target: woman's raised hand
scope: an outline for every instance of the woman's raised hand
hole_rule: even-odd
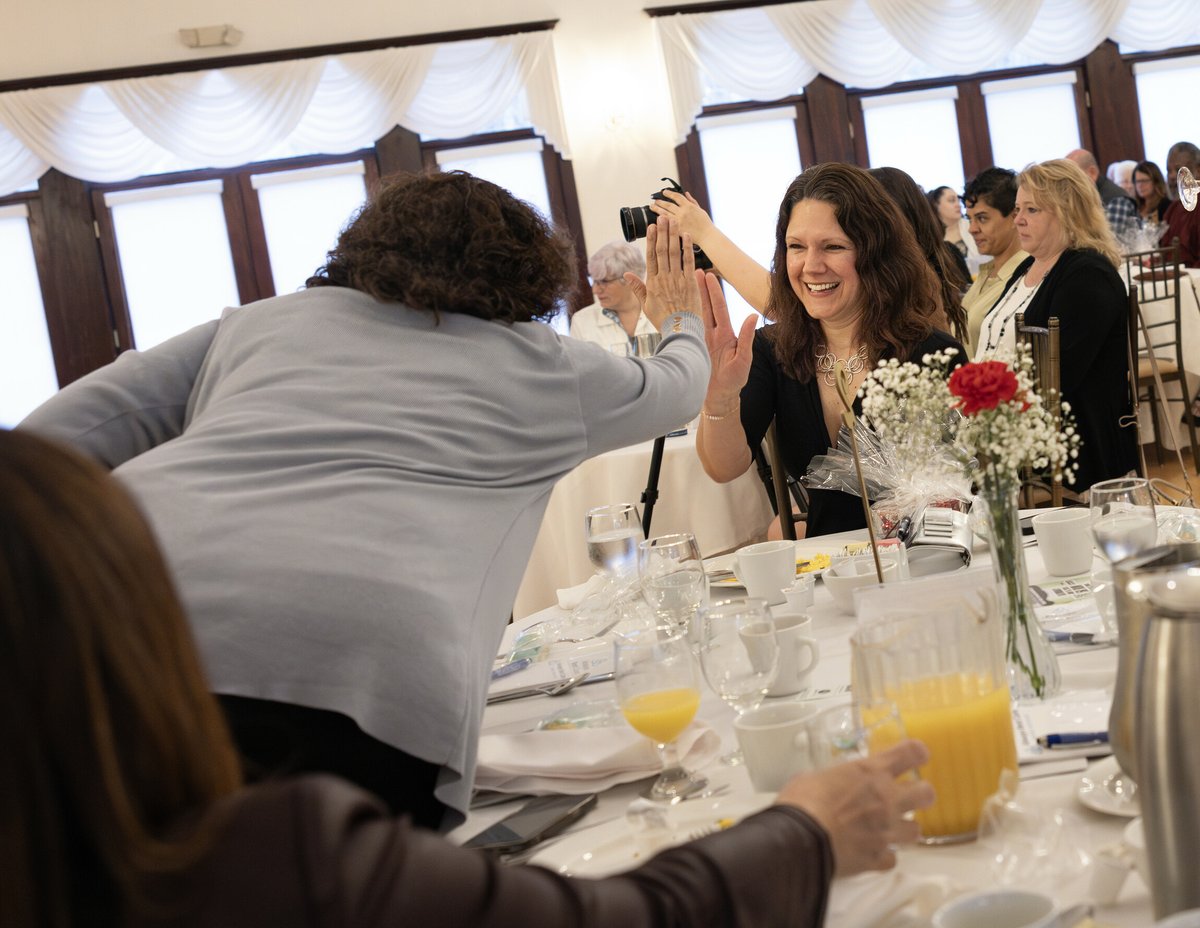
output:
[[[752,360],[754,333],[758,317],[752,313],[743,321],[740,331],[735,336],[720,281],[711,273],[696,272],[706,339],[712,367],[708,395],[705,405],[706,410],[715,414],[721,414],[735,403],[748,379]]]
[[[697,282],[691,236],[685,233],[681,235],[677,223],[660,216],[655,225],[647,227],[646,246],[646,278],[644,283],[631,273],[626,273],[625,278],[643,301],[643,311],[655,328],[660,328],[663,321],[675,312],[701,313],[701,299]]]
[[[678,222],[680,231],[691,235],[694,241],[702,244],[714,226],[709,216],[690,193],[681,193],[665,188],[661,193],[665,199],[652,199],[649,205],[652,211],[658,215],[673,218]]]

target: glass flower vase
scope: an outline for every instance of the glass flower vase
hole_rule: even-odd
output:
[[[1009,684],[1014,699],[1045,698],[1056,694],[1061,689],[1061,673],[1056,656],[1044,633],[1033,609],[1019,521],[1018,494],[1019,484],[1015,477],[997,473],[992,467],[984,470],[980,496],[986,507],[994,574],[1004,599],[1001,605],[1005,615],[1005,647]]]

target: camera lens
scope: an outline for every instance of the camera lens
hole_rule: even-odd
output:
[[[624,207],[619,210],[622,232],[626,242],[632,242],[646,236],[647,228],[656,221],[657,217],[647,205],[640,207]]]

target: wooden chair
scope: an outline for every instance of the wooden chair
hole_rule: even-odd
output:
[[[781,456],[775,420],[769,426],[761,451],[755,455],[759,475],[765,486],[773,509],[779,518],[783,539],[793,540],[797,539],[796,523],[806,521],[808,508],[808,496],[802,484],[788,473]]]
[[[1153,439],[1159,461],[1163,444],[1159,429],[1160,416],[1166,428],[1172,429],[1176,418],[1169,404],[1180,403],[1188,432],[1194,469],[1200,465],[1196,427],[1191,415],[1191,397],[1185,375],[1182,352],[1180,269],[1178,261],[1178,239],[1169,246],[1126,255],[1126,275],[1132,298],[1130,302],[1132,345],[1137,346],[1137,364],[1135,384],[1139,399],[1150,404]],[[1156,321],[1148,321],[1147,304],[1160,301],[1169,311],[1155,314]],[[1178,398],[1164,395],[1162,387],[1177,382],[1180,394]]]
[[[1061,426],[1061,362],[1059,320],[1051,316],[1046,327],[1028,326],[1024,324],[1024,313],[1017,313],[1015,321],[1017,342],[1027,345],[1032,353],[1036,389],[1053,419],[1057,431]],[[1031,508],[1035,506],[1038,494],[1048,494],[1051,506],[1063,506],[1064,492],[1061,473],[1038,474],[1027,468],[1022,477],[1022,507]]]

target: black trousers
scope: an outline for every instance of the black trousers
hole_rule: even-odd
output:
[[[440,767],[396,749],[364,732],[353,719],[341,713],[270,700],[218,694],[242,761],[244,777],[248,783],[303,773],[325,772],[337,775],[378,796],[396,815],[408,814],[417,825],[438,830],[446,808],[433,794]]]

